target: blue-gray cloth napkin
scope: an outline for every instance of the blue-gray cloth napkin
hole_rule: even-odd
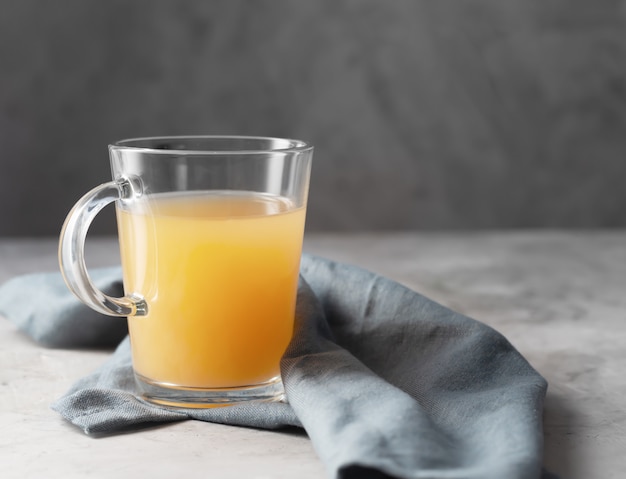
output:
[[[138,398],[133,375],[125,320],[99,316],[70,295],[59,274],[49,273],[17,277],[0,287],[0,312],[40,343],[50,347],[98,347],[119,345],[110,359],[95,372],[77,381],[68,393],[53,404],[53,409],[87,433],[111,433],[139,426],[190,419],[274,429],[289,426],[304,427],[331,477],[339,479],[391,478],[416,479],[536,479],[541,476],[543,400],[547,383],[500,333],[481,323],[446,308],[393,281],[352,266],[304,255],[302,261],[294,337],[280,364],[288,403],[251,403],[215,409],[170,409],[153,405]],[[118,296],[123,294],[119,267],[94,271],[94,280],[101,289]]]

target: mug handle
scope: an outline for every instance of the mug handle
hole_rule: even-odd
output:
[[[147,305],[144,299],[135,295],[129,295],[119,298],[108,296],[97,288],[91,280],[87,271],[85,260],[85,241],[89,227],[97,214],[106,206],[114,201],[135,198],[141,195],[141,184],[137,181],[132,181],[126,177],[97,186],[84,195],[69,212],[61,231],[60,236],[58,256],[62,275],[70,291],[89,307],[103,314],[117,317],[130,316],[142,316],[147,314]]]

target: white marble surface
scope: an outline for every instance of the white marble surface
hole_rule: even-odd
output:
[[[504,334],[550,382],[545,411],[545,466],[563,479],[622,478],[626,467],[626,238],[626,232],[545,232],[364,234],[358,235],[315,235],[307,237],[305,250],[364,267],[399,281],[448,306],[495,327]],[[149,477],[286,478],[323,478],[327,476],[306,435],[298,431],[272,432],[189,421],[108,437],[90,438],[66,423],[47,406],[76,380],[98,366],[110,352],[43,349],[24,337],[7,320],[0,320],[0,461],[3,478]],[[56,269],[56,240],[0,239],[0,282],[20,273]],[[89,242],[88,262],[93,267],[117,262],[116,242],[108,239],[94,239]]]

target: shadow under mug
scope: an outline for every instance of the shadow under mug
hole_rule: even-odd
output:
[[[113,181],[97,186],[80,199],[68,215],[61,232],[59,248],[60,267],[67,286],[83,302],[103,315],[127,316],[135,377],[145,399],[154,403],[183,407],[211,407],[253,400],[272,401],[284,398],[279,362],[292,336],[313,146],[298,140],[258,137],[221,136],[188,136],[184,137],[157,137],[123,140],[109,146]],[[117,299],[104,294],[93,285],[86,270],[84,248],[89,225],[101,209],[115,201],[125,296]]]

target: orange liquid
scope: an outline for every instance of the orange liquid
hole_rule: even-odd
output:
[[[152,381],[180,386],[205,388],[232,387],[261,384],[279,376],[279,362],[292,336],[297,286],[306,208],[294,208],[287,199],[260,194],[207,193],[176,195],[155,195],[141,208],[134,206],[132,212],[118,208],[118,227],[126,293],[143,295],[148,304],[148,315],[128,318],[135,371]]]

